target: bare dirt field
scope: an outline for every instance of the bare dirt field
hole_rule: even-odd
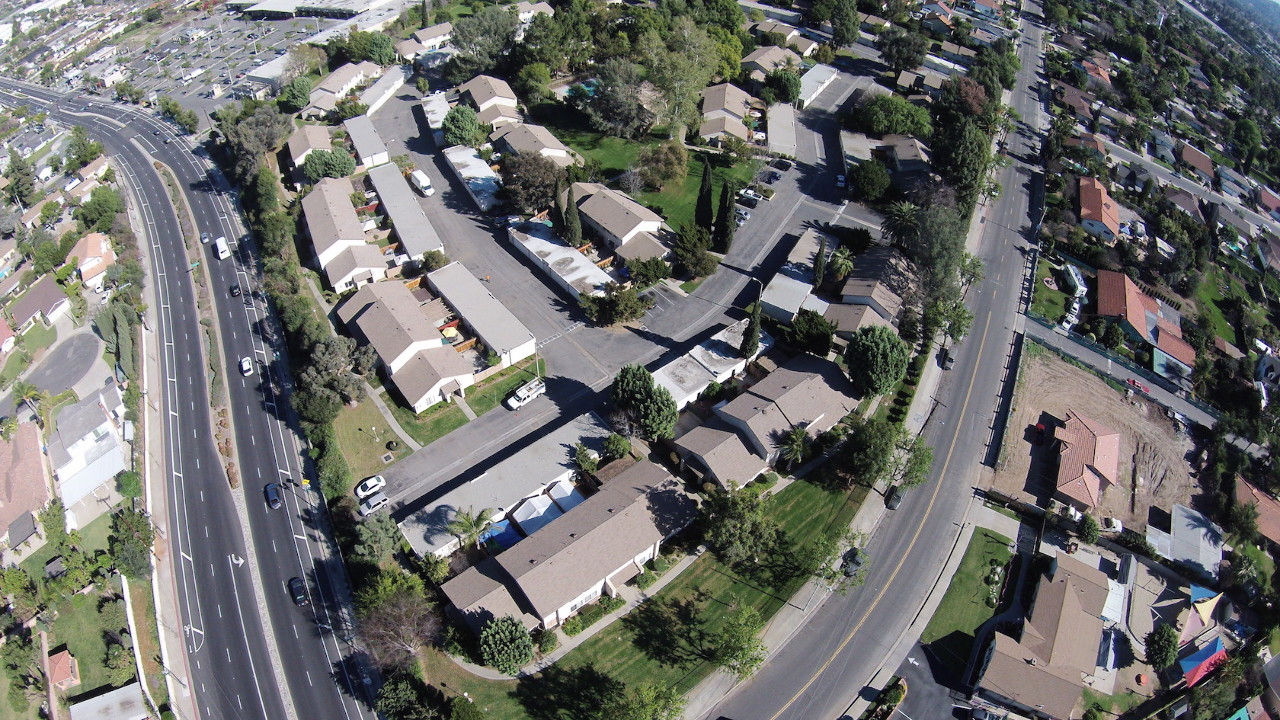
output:
[[[984,474],[986,486],[1030,503],[1046,506],[1054,493],[1058,452],[1052,440],[1052,429],[1064,422],[1068,409],[1090,418],[1121,433],[1118,484],[1105,490],[1098,516],[1119,518],[1127,528],[1143,531],[1153,515],[1167,513],[1174,503],[1190,504],[1198,489],[1186,462],[1193,445],[1187,434],[1179,432],[1160,406],[1137,396],[1128,397],[1094,374],[1070,364],[1032,342],[1027,344],[998,470]],[[1043,444],[1035,444],[1035,425],[1042,422],[1047,429]],[[1155,514],[1149,508],[1160,508]]]

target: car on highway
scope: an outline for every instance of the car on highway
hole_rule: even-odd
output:
[[[279,509],[283,503],[282,496],[279,483],[269,483],[264,486],[264,493],[265,501],[271,509]]]
[[[288,581],[287,585],[289,593],[295,605],[301,607],[309,604],[309,600],[307,595],[305,581],[299,577],[293,577]]]
[[[200,235],[200,240],[201,244],[208,244],[212,239],[211,233],[207,232],[202,232]]]
[[[374,475],[364,480],[356,486],[355,491],[356,496],[361,499],[366,498],[383,489],[387,485],[384,477],[380,475]]]
[[[242,294],[242,290],[240,284],[236,283],[230,286],[229,291],[230,296],[234,297],[238,297]]]
[[[253,375],[253,366],[251,358],[247,357],[242,357],[238,365],[243,376],[248,377]]]
[[[885,501],[887,509],[891,510],[895,510],[901,505],[905,491],[899,486],[894,485],[885,496]]]
[[[370,515],[389,503],[389,499],[383,492],[378,492],[373,495],[365,499],[358,507],[358,511],[361,516],[365,517]]]
[[[1126,382],[1135,390],[1145,393],[1149,393],[1150,391],[1148,386],[1142,383],[1135,378],[1129,378]]]

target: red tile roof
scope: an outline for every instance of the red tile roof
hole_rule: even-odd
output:
[[[1194,368],[1196,360],[1195,349],[1178,335],[1167,331],[1158,331],[1156,347],[1166,354],[1187,366]]]
[[[1135,283],[1124,274],[1112,271],[1100,270],[1097,275],[1098,293],[1098,315],[1106,317],[1121,317],[1145,335],[1147,326],[1144,315],[1147,311],[1158,312],[1158,306],[1155,300],[1141,292]]]
[[[1057,480],[1057,491],[1087,507],[1095,507],[1100,503],[1102,491],[1109,485],[1116,483],[1120,449],[1119,445],[1120,437],[1117,431],[1069,410],[1064,426],[1056,429],[1055,436],[1060,441],[1060,462]]]
[[[1111,80],[1109,71],[1101,64],[1093,60],[1085,60],[1082,65],[1086,73],[1091,77],[1107,85],[1111,85]]]
[[[43,508],[50,500],[48,484],[45,473],[39,431],[34,423],[20,423],[8,441],[0,438],[0,533],[7,533],[11,524],[25,513],[34,513]]]
[[[1081,177],[1079,183],[1080,221],[1093,220],[1100,223],[1110,230],[1113,235],[1119,235],[1119,224],[1118,207],[1103,184],[1095,178],[1087,177]]]
[[[1280,196],[1277,196],[1275,192],[1266,187],[1259,188],[1259,204],[1265,209],[1270,212],[1280,209]]]
[[[56,687],[60,687],[65,684],[72,685],[79,684],[79,675],[74,658],[67,649],[49,656],[49,681]]]
[[[1240,504],[1253,504],[1257,509],[1257,526],[1259,533],[1273,542],[1280,543],[1280,501],[1258,488],[1241,477],[1237,475],[1235,491],[1235,503]]]

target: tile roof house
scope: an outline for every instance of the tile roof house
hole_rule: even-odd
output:
[[[125,408],[119,388],[111,382],[77,403],[62,408],[56,416],[54,424],[55,430],[48,443],[47,452],[57,480],[58,494],[67,507],[71,508],[107,483],[112,482],[118,473],[126,469],[127,450],[122,439],[128,424],[124,419]]]
[[[1198,200],[1186,190],[1173,185],[1166,185],[1162,192],[1164,199],[1179,210],[1201,222],[1205,219]]]
[[[308,124],[303,125],[293,132],[287,141],[288,154],[295,168],[300,168],[313,150],[332,150],[331,138],[328,129],[321,125]]]
[[[1211,158],[1203,152],[1185,142],[1180,146],[1178,158],[1180,165],[1191,172],[1205,185],[1211,185],[1215,177],[1215,165]]]
[[[498,127],[508,123],[519,122],[518,99],[508,83],[503,80],[486,75],[478,75],[458,87],[460,97],[469,103],[477,112],[481,123]]]
[[[745,141],[750,138],[750,132],[745,124],[756,101],[745,91],[727,82],[706,88],[702,93],[702,104],[703,122],[699,129],[699,136],[709,140],[727,133]]]
[[[1060,552],[1053,560],[1052,572],[1040,578],[1032,608],[1017,637],[998,630],[980,657],[977,687],[978,694],[1018,709],[1031,716],[1067,720],[1082,695],[1085,677],[1095,674],[1103,630],[1102,612],[1108,596],[1108,578],[1103,572]]]
[[[438,50],[451,42],[453,26],[449,21],[415,31],[410,37],[396,45],[397,54],[406,61],[412,61],[425,52]]]
[[[923,28],[937,35],[947,36],[951,32],[953,25],[952,15],[933,12],[929,12],[923,18],[920,23]]]
[[[657,556],[662,543],[695,519],[698,505],[661,466],[642,460],[625,469],[584,501],[496,557],[487,558],[443,585],[442,590],[452,605],[477,633],[491,619],[513,613],[529,627],[555,628],[583,607],[605,595],[616,596],[621,585],[642,572],[644,563]]]
[[[1183,383],[1189,378],[1196,359],[1195,350],[1182,338],[1180,314],[1170,306],[1142,292],[1128,276],[1112,271],[1100,270],[1097,274],[1097,288],[1098,292],[1097,315],[1117,320],[1128,336],[1151,345],[1153,368],[1158,375],[1177,383]]]
[[[1084,91],[1059,81],[1054,81],[1053,86],[1055,95],[1059,102],[1068,108],[1077,120],[1084,123],[1090,123],[1094,117],[1092,107],[1094,100],[1093,96]]]
[[[1120,448],[1120,436],[1118,432],[1089,418],[1069,410],[1063,426],[1055,428],[1054,435],[1058,442],[1059,462],[1055,498],[1084,511],[1097,507],[1106,488],[1118,482],[1118,467]]]
[[[576,153],[564,144],[543,126],[524,123],[510,123],[495,129],[489,138],[499,150],[513,154],[538,154],[562,168],[576,164],[580,159]]]
[[[1280,221],[1280,196],[1266,186],[1260,186],[1257,191],[1257,201],[1260,211],[1267,214],[1276,221]]]
[[[1085,133],[1076,137],[1068,138],[1063,144],[1065,147],[1081,149],[1099,160],[1104,160],[1108,153],[1105,145],[1101,138],[1091,133]]]
[[[353,188],[348,179],[325,178],[316,184],[312,192],[302,199],[302,209],[318,267],[323,270],[344,250],[366,246],[365,233],[350,198]]]
[[[1109,245],[1114,243],[1120,232],[1118,206],[1111,197],[1105,185],[1099,180],[1092,177],[1082,176],[1079,180],[1079,190],[1078,195],[1080,224],[1085,231],[1101,239]]]
[[[79,685],[81,681],[79,672],[78,663],[68,650],[65,649],[48,657],[49,679],[50,684],[60,691],[65,692],[71,688]]]
[[[25,333],[38,321],[51,324],[70,310],[70,302],[67,295],[57,283],[53,274],[46,274],[34,283],[8,310],[19,335]]]
[[[999,18],[1004,4],[997,0],[974,0],[972,6],[973,12],[991,19]]]
[[[598,183],[579,183],[572,184],[574,200],[579,210],[584,225],[603,239],[613,251],[625,260],[634,260],[666,256],[668,249],[659,238],[672,234],[671,230],[659,215],[640,204],[621,191],[616,191]]]
[[[374,349],[388,378],[410,408],[417,414],[474,384],[475,367],[467,358],[455,351],[423,310],[422,304],[405,285],[399,282],[369,284],[361,288],[338,309],[338,315],[353,336]]]
[[[841,302],[850,305],[864,305],[870,307],[888,324],[895,324],[903,303],[901,294],[906,288],[908,273],[906,260],[897,249],[881,246],[873,246],[855,259],[854,266],[848,275],[841,289]]]
[[[742,59],[741,64],[744,70],[752,81],[758,83],[763,83],[767,75],[772,71],[789,67],[799,67],[801,59],[796,53],[788,49],[775,46],[767,46],[755,50]]]
[[[39,430],[34,423],[19,423],[8,440],[0,439],[0,540],[4,540],[11,547],[17,547],[30,538],[29,534],[19,538],[15,529],[20,527],[34,529],[34,522],[18,522],[26,516],[34,516],[50,502],[49,485]]]
[[[67,259],[77,261],[77,274],[86,286],[96,291],[102,289],[107,270],[115,264],[117,257],[109,237],[103,233],[91,232],[81,237],[69,254]]]
[[[1088,81],[1091,86],[1107,89],[1111,87],[1112,83],[1109,68],[1097,59],[1087,59],[1077,63],[1077,66],[1084,70],[1088,78]]]
[[[755,24],[751,28],[751,32],[759,38],[768,33],[778,34],[782,36],[782,47],[787,46],[791,41],[800,36],[800,31],[793,26],[774,20],[766,20]]]
[[[1257,511],[1257,531],[1275,545],[1280,545],[1280,500],[1249,482],[1242,477],[1237,476],[1235,482],[1235,504],[1240,505],[1253,505]]]

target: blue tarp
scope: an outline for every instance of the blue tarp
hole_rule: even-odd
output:
[[[1191,602],[1194,603],[1204,599],[1212,597],[1218,593],[1207,589],[1194,584],[1190,585]]]

